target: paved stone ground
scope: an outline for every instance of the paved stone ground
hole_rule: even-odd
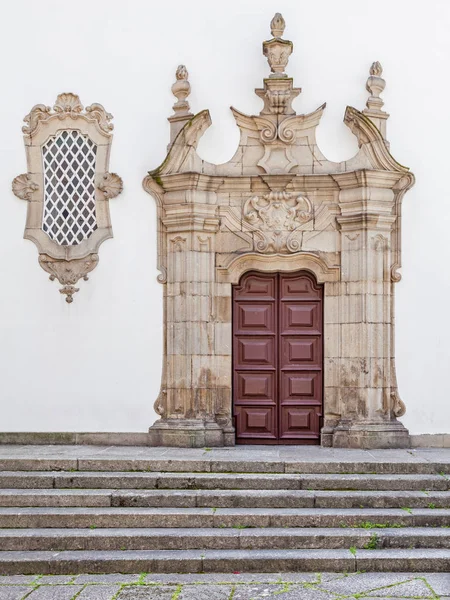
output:
[[[359,573],[353,574],[323,573],[233,574],[152,575],[144,573],[133,575],[110,574],[104,575],[50,576],[0,576],[0,600],[104,600],[261,600],[267,598],[275,598],[279,600],[341,600],[345,598],[383,600],[390,598],[403,599],[450,600],[450,574],[436,573],[417,574],[405,573]]]
[[[38,460],[43,470],[97,470],[99,460],[110,470],[147,470],[149,466],[145,461],[155,461],[171,467],[171,470],[224,471],[225,466],[230,472],[243,467],[241,462],[248,462],[245,471],[266,472],[291,472],[298,462],[308,471],[314,472],[315,463],[329,464],[332,469],[337,468],[336,472],[344,472],[346,466],[361,463],[388,465],[387,471],[391,472],[389,465],[401,464],[411,466],[411,472],[415,472],[420,465],[439,464],[446,467],[450,462],[450,448],[424,448],[375,450],[324,448],[317,446],[244,446],[212,448],[176,448],[137,446],[41,445],[0,445],[0,470],[15,470],[20,464],[20,470],[35,469]]]

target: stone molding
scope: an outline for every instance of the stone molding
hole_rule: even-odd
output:
[[[316,132],[326,105],[309,114],[297,114],[291,103],[302,93],[285,71],[293,43],[283,39],[284,19],[277,12],[271,24],[273,38],[262,44],[271,72],[255,92],[264,103],[259,115],[246,115],[232,107],[241,138],[234,156],[226,164],[214,165],[199,157],[196,146],[212,120],[207,109],[192,116],[185,99],[190,91],[185,67],[181,84],[173,86],[180,114],[171,116],[171,139],[164,163],[144,177],[143,188],[157,200],[159,281],[164,284],[164,356],[161,391],[154,408],[161,417],[150,429],[150,443],[158,445],[201,446],[234,444],[232,395],[231,322],[232,287],[247,270],[268,272],[308,270],[324,285],[324,410],[322,445],[353,447],[408,447],[409,433],[397,419],[406,409],[398,393],[394,354],[394,287],[401,264],[401,208],[403,196],[414,183],[414,175],[391,155],[386,130],[388,115],[382,110],[383,102],[380,95],[386,84],[380,63],[372,64],[366,86],[370,96],[363,112],[348,106],[343,120],[357,138],[359,149],[352,159],[338,163],[327,160],[316,143]]]
[[[121,178],[117,174],[109,172],[109,158],[112,139],[112,115],[106,111],[101,104],[95,103],[84,109],[77,95],[70,93],[59,94],[53,108],[41,104],[35,105],[24,119],[26,124],[23,128],[25,149],[27,157],[28,172],[15,178],[12,184],[12,191],[18,198],[28,201],[28,207],[24,238],[34,242],[39,252],[39,265],[50,274],[50,280],[57,279],[62,286],[60,292],[65,296],[68,303],[73,302],[73,294],[80,290],[75,285],[81,279],[88,280],[88,274],[99,262],[98,252],[101,244],[112,236],[112,230],[109,209],[109,200],[120,194],[123,187]],[[45,200],[44,186],[43,147],[51,137],[61,132],[75,130],[90,139],[96,146],[95,175],[95,204],[96,228],[90,236],[76,245],[62,245],[50,237],[43,229],[44,204]]]
[[[290,272],[300,270],[305,270],[314,274],[318,283],[330,283],[339,281],[339,266],[330,266],[322,259],[318,256],[314,254],[305,252],[295,255],[291,255],[273,254],[269,256],[253,253],[244,254],[232,259],[228,265],[223,267],[217,268],[217,281],[223,283],[238,284],[242,275],[249,271],[257,271],[270,273],[277,272]]]

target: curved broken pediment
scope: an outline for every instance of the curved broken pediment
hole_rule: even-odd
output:
[[[380,63],[373,63],[366,86],[370,94],[366,109],[359,111],[349,105],[345,110],[344,121],[358,140],[359,150],[353,158],[340,162],[328,161],[316,143],[316,130],[326,107],[325,103],[312,113],[297,115],[291,103],[301,92],[301,88],[294,88],[293,79],[278,70],[277,52],[286,48],[286,41],[278,37],[264,43],[264,53],[274,64],[275,71],[264,80],[264,87],[254,91],[263,101],[264,105],[259,115],[247,115],[232,106],[231,111],[240,130],[240,140],[236,152],[228,162],[221,164],[214,164],[202,159],[197,152],[198,141],[211,123],[209,111],[205,110],[194,116],[190,111],[186,98],[190,90],[187,71],[183,65],[177,71],[177,81],[173,87],[174,94],[183,98],[174,105],[175,114],[169,118],[171,125],[171,141],[166,158],[162,164],[150,174],[157,175],[193,171],[214,175],[248,175],[293,173],[298,174],[327,174],[347,172],[356,169],[373,169],[407,173],[408,168],[403,166],[391,155],[386,137],[386,122],[389,115],[382,110],[383,102],[379,95],[385,86]],[[185,78],[182,86],[178,78],[180,72]],[[287,57],[283,62],[284,68],[287,64]]]

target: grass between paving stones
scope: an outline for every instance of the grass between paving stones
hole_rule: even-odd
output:
[[[254,585],[283,585],[282,589],[274,591],[271,596],[280,596],[296,589],[304,589],[315,590],[320,593],[327,593],[337,600],[351,599],[356,600],[373,598],[373,592],[383,592],[383,596],[390,597],[395,588],[413,581],[421,581],[429,591],[429,595],[417,597],[423,600],[440,600],[438,596],[425,577],[414,577],[400,580],[388,585],[374,587],[361,592],[345,594],[341,594],[328,589],[327,583],[320,573],[315,573],[316,580],[312,582],[285,582],[281,576],[275,581],[264,581],[234,582],[228,581],[216,582],[213,585],[233,585],[228,600],[233,600],[236,592],[246,586],[250,587]],[[125,589],[139,587],[145,587],[162,590],[168,586],[176,586],[170,600],[179,600],[184,588],[188,589],[197,586],[209,586],[212,582],[194,582],[185,584],[181,583],[169,582],[164,584],[156,582],[146,582],[147,573],[141,573],[138,580],[133,583],[116,583],[120,586],[118,591],[112,596],[111,600],[120,600],[120,594]],[[72,578],[65,584],[57,584],[47,583],[40,585],[43,575],[38,575],[30,585],[32,589],[23,596],[20,600],[32,599],[32,595],[35,590],[41,587],[69,586],[76,585],[75,576],[67,576]],[[364,572],[359,571],[355,573],[344,572],[340,575],[338,573],[332,583],[348,577],[348,588],[352,588],[352,580]],[[75,600],[86,588],[99,587],[106,584],[98,582],[93,582],[84,585],[81,589],[72,596],[71,600]],[[24,584],[0,584],[0,588],[6,585],[11,586],[19,586]],[[399,596],[396,593],[395,598],[416,598],[411,596]]]

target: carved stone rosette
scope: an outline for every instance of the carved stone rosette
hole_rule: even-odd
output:
[[[240,134],[239,148],[228,163],[216,165],[203,160],[196,151],[198,143],[211,121],[207,109],[172,123],[169,151],[161,166],[147,174],[143,188],[156,199],[158,210],[158,266],[164,290],[164,356],[161,390],[154,407],[160,418],[150,428],[150,444],[174,446],[215,446],[235,444],[234,417],[240,418],[233,405],[233,393],[240,393],[238,371],[233,375],[232,344],[232,288],[248,272],[289,273],[305,270],[324,288],[323,377],[321,444],[325,446],[377,448],[409,446],[409,433],[399,420],[406,408],[398,393],[394,354],[394,294],[401,264],[401,207],[404,194],[414,183],[414,175],[391,156],[386,138],[386,114],[380,94],[385,86],[380,63],[372,64],[367,85],[370,96],[363,112],[347,106],[344,121],[358,140],[359,150],[352,159],[337,163],[327,160],[316,143],[316,129],[325,110],[325,104],[310,114],[296,114],[291,102],[302,92],[284,72],[293,44],[282,39],[285,23],[278,13],[270,24],[273,38],[262,44],[272,72],[255,92],[264,104],[259,115],[246,115],[232,108]],[[174,89],[187,94],[187,72],[182,71],[184,83]]]
[[[89,272],[95,268],[98,262],[98,250],[103,241],[113,236],[109,211],[109,200],[122,192],[122,179],[117,174],[109,172],[109,157],[112,140],[112,115],[106,111],[101,104],[93,104],[84,109],[77,94],[63,93],[58,96],[53,109],[42,104],[34,106],[24,120],[26,124],[23,129],[28,168],[28,172],[13,179],[12,191],[19,198],[29,202],[24,237],[34,242],[39,252],[39,265],[50,274],[50,280],[57,279],[62,286],[61,292],[70,304],[73,300],[73,294],[80,290],[75,286],[80,279],[87,280]]]

